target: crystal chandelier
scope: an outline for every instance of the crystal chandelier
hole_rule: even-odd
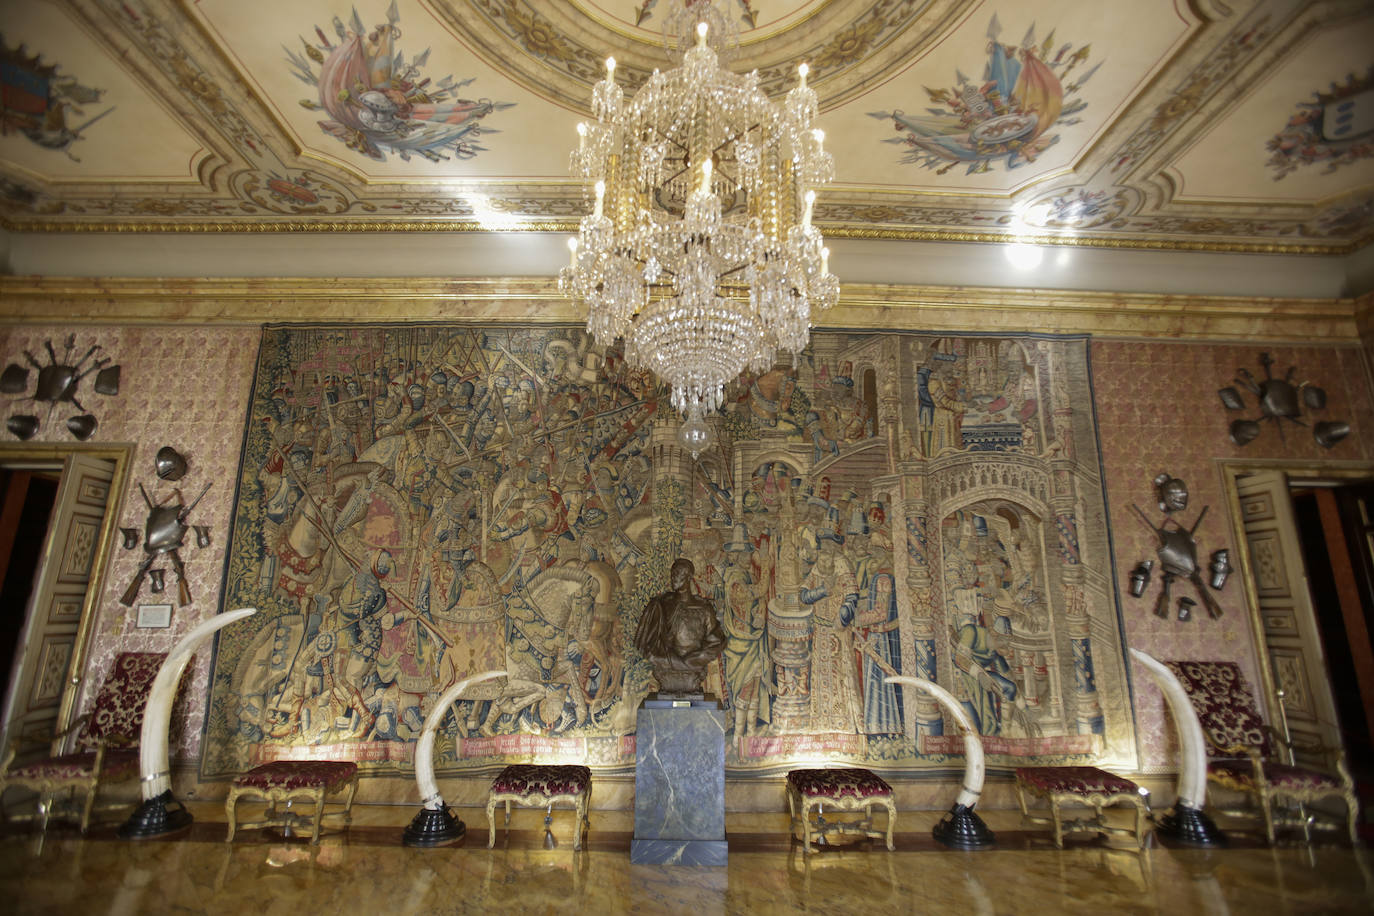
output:
[[[573,174],[594,183],[595,205],[570,243],[571,261],[559,274],[560,292],[587,302],[589,331],[601,347],[623,338],[626,363],[651,370],[671,387],[671,403],[686,419],[681,438],[695,456],[710,438],[703,414],[720,407],[725,386],[746,369],[762,373],[773,367],[779,351],[799,352],[808,342],[812,310],[830,308],[838,298],[839,283],[827,270],[828,249],[811,221],[816,187],[832,180],[834,159],[823,148],[823,133],[812,126],[817,114],[817,96],[806,84],[807,65],[799,67],[800,82],[778,106],[760,92],[757,72],[739,76],[721,67],[703,20],[679,67],[654,73],[628,102],[615,80],[615,59],[607,60],[607,75],[592,90],[593,123],[578,124],[580,144],[571,157]],[[704,19],[711,4],[700,2],[686,5]]]

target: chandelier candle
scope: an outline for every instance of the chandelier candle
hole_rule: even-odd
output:
[[[653,73],[628,102],[614,79],[614,58],[591,94],[595,122],[578,124],[579,145],[571,157],[572,173],[594,184],[594,208],[570,243],[570,264],[559,273],[560,291],[588,305],[588,330],[603,348],[622,337],[628,365],[649,369],[670,386],[672,404],[689,422],[693,455],[710,439],[703,415],[720,407],[725,386],[747,369],[761,373],[773,367],[780,351],[798,353],[808,342],[813,310],[830,308],[838,299],[839,281],[829,273],[822,235],[812,224],[815,190],[833,178],[833,159],[823,148],[823,132],[813,127],[818,103],[801,64],[799,84],[777,106],[760,91],[757,72],[739,76],[721,67],[703,21],[678,67]]]

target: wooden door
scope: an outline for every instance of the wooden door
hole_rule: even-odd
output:
[[[1323,765],[1323,755],[1303,752],[1302,745],[1319,744],[1340,749],[1342,741],[1311,599],[1286,476],[1282,471],[1262,470],[1236,479],[1249,568],[1253,579],[1264,643],[1276,690],[1283,692],[1283,704],[1299,763]],[[1272,710],[1272,724],[1281,731],[1277,710]]]
[[[91,584],[115,467],[114,461],[75,453],[67,455],[39,569],[20,640],[22,650],[12,671],[5,704],[5,740],[15,739],[26,745],[51,737],[64,717],[64,699],[70,704],[68,686],[74,683],[74,664],[87,592]]]

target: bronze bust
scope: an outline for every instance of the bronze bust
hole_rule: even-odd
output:
[[[710,661],[719,656],[727,640],[711,603],[692,592],[691,583],[694,567],[690,560],[678,558],[670,569],[670,589],[651,599],[645,607],[635,638],[636,647],[652,666],[662,694],[701,694],[705,670]]]

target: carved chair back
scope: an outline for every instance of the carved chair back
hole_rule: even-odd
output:
[[[1265,758],[1270,758],[1275,750],[1270,733],[1259,713],[1254,695],[1236,663],[1225,661],[1173,661],[1165,663],[1180,680],[1197,714],[1207,740],[1207,751],[1210,759],[1233,759],[1247,756],[1238,747],[1254,748]]]
[[[137,745],[147,702],[153,681],[166,657],[166,653],[154,652],[124,652],[116,657],[112,670],[101,686],[86,723],[78,733],[76,744],[82,750],[92,750],[103,742],[112,746],[129,747]]]

